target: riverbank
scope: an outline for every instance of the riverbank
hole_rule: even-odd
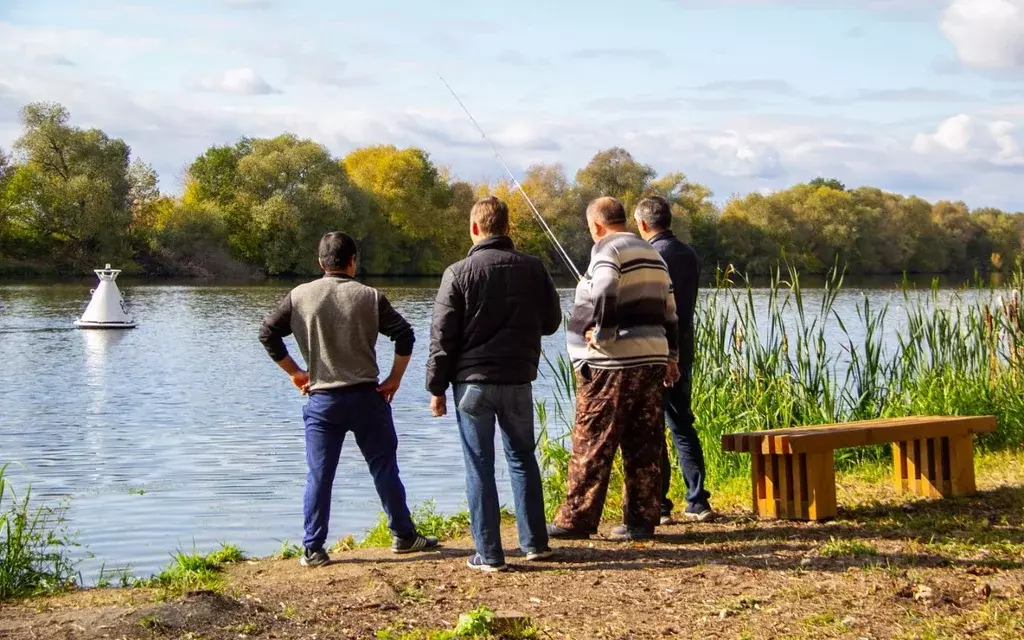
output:
[[[179,594],[155,584],[127,589],[88,589],[0,605],[0,637],[18,640],[45,638],[342,638],[428,639],[456,626],[461,615],[485,606],[501,615],[529,619],[529,627],[517,637],[566,638],[909,638],[1012,637],[1024,628],[1024,452],[981,455],[976,462],[980,494],[967,498],[935,501],[905,500],[893,494],[886,465],[868,465],[838,477],[839,518],[826,524],[756,521],[749,516],[743,487],[738,481],[717,494],[716,506],[724,512],[718,523],[663,526],[654,542],[621,546],[599,537],[587,542],[557,543],[558,557],[551,563],[527,564],[510,552],[511,572],[495,575],[477,575],[463,566],[473,544],[464,535],[448,541],[438,553],[398,557],[383,549],[336,551],[333,565],[315,570],[302,569],[295,559],[253,559],[227,563],[206,589]],[[507,547],[514,546],[515,532],[511,526],[503,532]]]

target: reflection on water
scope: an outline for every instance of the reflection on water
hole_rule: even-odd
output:
[[[94,580],[101,565],[131,563],[138,574],[147,575],[167,563],[169,553],[180,547],[209,550],[224,540],[241,545],[249,554],[268,555],[285,539],[301,540],[301,505],[305,474],[301,409],[304,401],[256,341],[260,320],[295,282],[242,286],[196,286],[119,284],[139,328],[125,331],[75,330],[71,325],[84,309],[92,282],[72,284],[0,285],[0,440],[0,463],[19,462],[10,471],[17,488],[31,482],[35,497],[50,500],[70,495],[70,523],[95,557],[82,565],[85,581]],[[432,419],[423,380],[434,289],[384,283],[387,295],[416,328],[417,342],[411,366],[394,405],[401,471],[411,505],[433,499],[443,511],[465,508],[462,459],[454,418]],[[331,537],[361,533],[375,522],[380,507],[362,458],[351,442],[347,444],[337,476],[332,510]],[[863,292],[843,292],[836,306],[857,336],[855,302]],[[558,334],[544,339],[545,351],[552,356],[564,350],[564,335]],[[497,457],[500,496],[510,504],[503,455]],[[377,345],[383,372],[390,368],[391,343],[384,339]],[[899,293],[871,290],[872,303],[899,302]],[[536,383],[535,399],[551,397],[552,383],[543,378]],[[569,310],[572,289],[562,289],[564,309]]]

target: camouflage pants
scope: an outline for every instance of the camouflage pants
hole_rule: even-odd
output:
[[[663,382],[666,370],[664,366],[644,366],[617,370],[590,369],[578,374],[576,420],[572,436],[572,453],[569,468],[566,499],[555,516],[554,523],[562,528],[582,532],[596,532],[603,509],[616,450],[621,446],[625,480],[623,507],[624,524],[635,527],[655,527],[660,519],[662,450],[665,446],[663,414]]]

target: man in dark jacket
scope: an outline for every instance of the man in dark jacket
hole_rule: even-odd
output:
[[[445,392],[451,383],[466,467],[466,486],[472,530],[477,553],[466,562],[470,568],[490,573],[506,569],[500,534],[500,508],[494,474],[495,422],[500,428],[514,496],[520,546],[529,560],[550,558],[540,471],[535,455],[534,412],[531,383],[536,379],[541,349],[541,336],[555,334],[562,320],[560,301],[551,278],[540,259],[516,251],[509,236],[508,205],[494,196],[477,201],[471,212],[470,231],[474,244],[466,258],[446,269],[435,303],[426,381],[434,417],[447,415]]]
[[[687,490],[687,506],[683,514],[687,520],[704,521],[711,519],[714,515],[709,503],[710,494],[705,488],[706,471],[701,442],[694,427],[695,420],[691,408],[692,371],[694,354],[694,315],[699,283],[700,267],[699,256],[692,247],[678,239],[670,229],[672,220],[671,205],[663,197],[656,196],[643,199],[637,206],[634,215],[641,236],[655,247],[667,265],[673,285],[679,323],[680,379],[666,392],[664,406],[669,428],[674,441]],[[671,465],[666,448],[662,463],[662,524],[670,524],[674,505],[668,497],[671,475]]]

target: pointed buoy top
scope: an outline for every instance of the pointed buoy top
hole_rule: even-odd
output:
[[[121,271],[118,269],[112,269],[110,263],[106,264],[104,269],[98,269],[94,270],[101,281],[114,281]]]

